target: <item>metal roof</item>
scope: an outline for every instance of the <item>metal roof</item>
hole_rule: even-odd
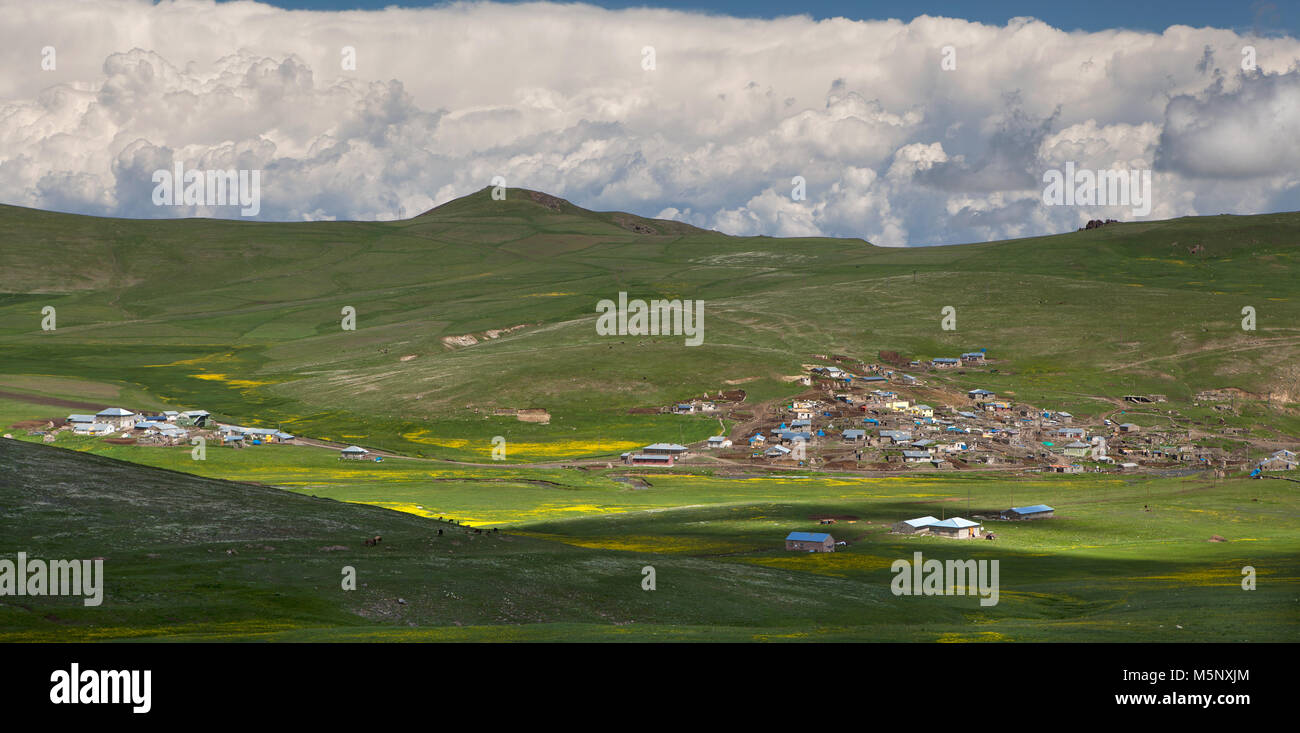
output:
[[[978,526],[980,524],[958,517],[932,523],[930,526],[934,527],[957,528],[966,528]]]
[[[923,517],[906,520],[903,523],[913,527],[919,527],[931,525],[939,521],[937,518],[928,515]]]
[[[97,413],[97,416],[122,417],[135,415],[136,414],[126,409],[115,407],[111,408],[107,408]]]
[[[1055,511],[1052,507],[1043,504],[1020,507],[1013,507],[1010,511],[1022,514],[1037,513],[1042,512]]]
[[[825,542],[830,539],[830,535],[825,533],[801,532],[796,531],[789,534],[786,538],[787,541]]]

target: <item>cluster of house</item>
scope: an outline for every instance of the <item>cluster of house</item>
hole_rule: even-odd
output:
[[[977,367],[989,364],[985,349],[910,363],[886,351],[890,364],[869,364],[841,355],[813,355],[842,365],[806,364],[802,375],[785,379],[816,388],[766,416],[756,431],[734,440],[749,449],[749,458],[776,464],[850,469],[866,462],[887,470],[891,465],[934,469],[1003,464],[1035,468],[1045,473],[1068,474],[1106,470],[1131,471],[1183,461],[1225,467],[1228,457],[1223,449],[1193,442],[1188,431],[1145,429],[1134,423],[1105,421],[1104,426],[1075,427],[1072,413],[1017,404],[984,387],[967,390],[964,404],[943,404],[937,407],[907,395],[919,389],[932,400],[943,388],[927,388],[923,378],[902,371],[940,370],[960,366]],[[731,411],[724,403],[744,400],[743,391],[735,390],[739,397],[723,391],[658,409],[679,414],[737,415],[747,422],[753,415]],[[621,456],[626,464],[670,466],[688,455],[687,447],[674,444],[656,444]],[[1258,470],[1287,470],[1294,465],[1294,454],[1279,452],[1259,463]],[[732,448],[732,436],[714,435],[698,447],[713,450]],[[1163,395],[1130,395],[1124,399],[1141,404],[1163,401]]]
[[[190,436],[215,430],[223,445],[238,447],[249,444],[288,443],[295,439],[294,435],[278,430],[216,423],[206,410],[166,411],[151,413],[138,413],[119,407],[110,407],[93,414],[74,414],[66,416],[65,425],[78,435],[103,436],[118,434],[139,439],[143,443],[169,445],[188,443]]]
[[[222,444],[234,447],[238,447],[246,445],[257,445],[273,443],[288,443],[295,439],[294,435],[276,429],[254,428],[225,424],[220,424],[216,430],[221,437]]]
[[[1041,413],[1028,407],[1015,416],[1012,404],[988,389],[973,389],[967,393],[970,405],[935,407],[900,395],[897,391],[868,385],[894,381],[910,387],[907,376],[872,364],[866,368],[876,374],[861,377],[834,366],[815,366],[809,371],[831,381],[830,400],[811,397],[795,400],[784,409],[784,421],[747,437],[752,457],[773,460],[797,460],[805,456],[808,448],[817,444],[824,454],[849,448],[860,462],[864,448],[877,448],[887,462],[927,464],[936,468],[952,468],[952,458],[960,456],[984,463],[1035,457],[1032,451],[1021,451],[1022,455],[1006,455],[1021,444],[1021,422],[1033,421],[1038,428],[1071,422],[1073,416],[1065,412]],[[972,361],[984,359],[984,352],[970,352],[962,356]],[[1071,452],[1081,447],[1071,444]],[[1082,446],[1092,452],[1094,446]]]
[[[156,436],[165,441],[184,441],[189,433],[188,427],[205,427],[211,415],[204,410],[168,411],[150,414],[137,413],[120,407],[110,407],[93,414],[70,414],[65,419],[65,425],[78,435],[103,436],[119,433],[128,437]]]

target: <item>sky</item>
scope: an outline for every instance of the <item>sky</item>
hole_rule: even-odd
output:
[[[1060,29],[1094,31],[1118,28],[1159,32],[1176,23],[1196,27],[1214,27],[1268,34],[1300,35],[1300,6],[1293,0],[1245,0],[1239,3],[1222,0],[1089,0],[1085,2],[1045,2],[1041,0],[807,0],[792,4],[789,0],[665,0],[657,3],[644,0],[606,0],[587,3],[607,9],[654,7],[750,18],[771,18],[805,14],[817,19],[841,17],[857,20],[913,19],[922,15],[961,18],[979,23],[1001,25],[1016,17],[1034,17]],[[318,10],[382,9],[389,6],[430,7],[446,3],[424,1],[390,2],[386,0],[279,0],[269,3],[279,8]]]
[[[403,219],[494,183],[543,190],[590,209],[628,211],[743,235],[860,237],[887,246],[957,243],[1070,231],[1097,217],[1128,221],[1194,215],[1300,210],[1300,53],[1294,4],[1089,2],[1070,8],[1016,2],[734,3],[730,0],[625,8],[623,4],[457,3],[418,8],[332,9],[370,4],[281,1],[306,11],[244,1],[49,0],[0,4],[0,202],[45,209],[121,217],[242,216],[239,205],[158,205],[158,170],[256,170],[260,178],[258,220]],[[1149,175],[1149,200],[1096,204],[1047,200],[1048,175],[1082,169]]]

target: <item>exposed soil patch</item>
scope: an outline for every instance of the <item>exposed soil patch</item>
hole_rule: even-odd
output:
[[[99,403],[90,403],[64,399],[4,391],[0,391],[0,398],[9,399],[34,404],[93,410],[98,411],[104,409],[109,406]]]
[[[839,521],[856,521],[860,518],[855,515],[843,515],[821,514],[813,514],[809,515],[809,520],[825,520],[827,519]]]

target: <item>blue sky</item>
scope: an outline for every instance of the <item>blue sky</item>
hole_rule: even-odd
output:
[[[638,0],[589,0],[587,4],[614,9],[642,6],[702,11],[736,16],[769,18],[803,13],[818,18],[842,16],[857,20],[901,19],[910,20],[921,15],[938,15],[1001,25],[1013,17],[1032,16],[1064,30],[1096,31],[1110,28],[1161,31],[1173,24],[1226,28],[1248,33],[1300,35],[1300,8],[1294,0],[1162,0],[1086,0],[1079,2],[1045,2],[1041,0],[873,0],[869,2],[836,0],[670,0],[647,2]],[[342,9],[379,9],[387,6],[422,7],[443,4],[436,2],[373,0],[275,0],[267,4],[289,9],[337,10]]]

